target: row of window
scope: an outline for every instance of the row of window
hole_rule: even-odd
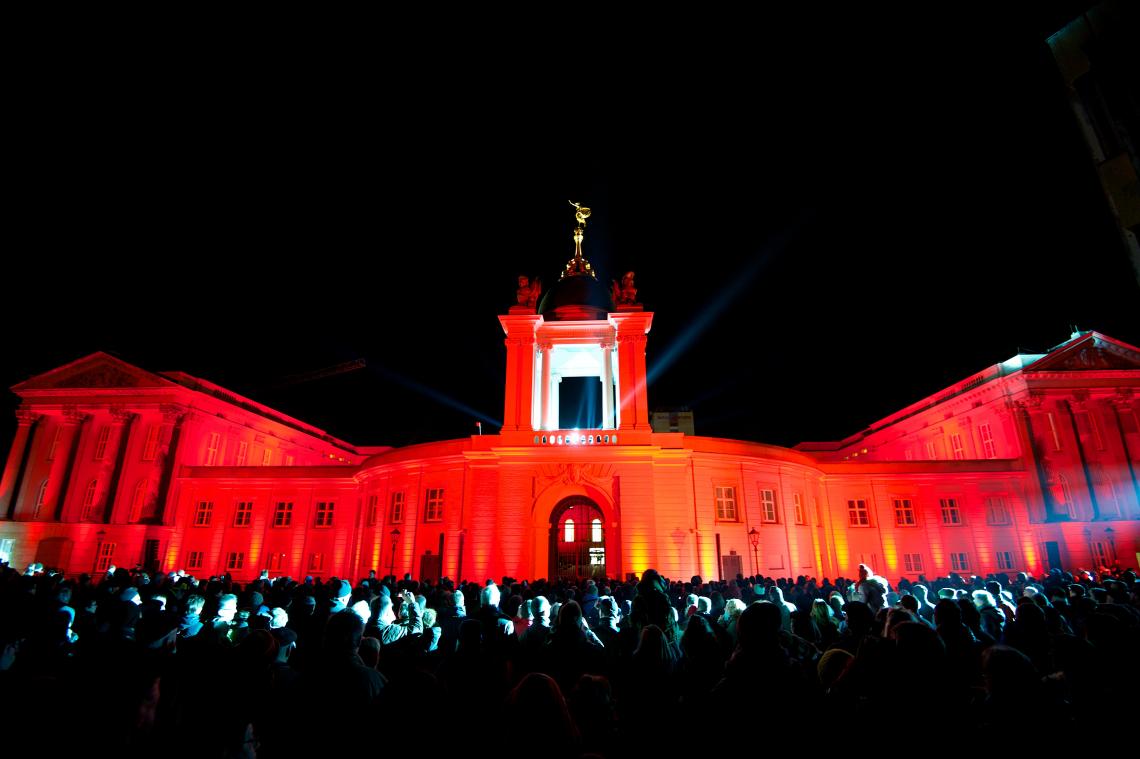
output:
[[[426,491],[424,511],[424,521],[432,522],[443,521],[444,488],[431,488]],[[316,502],[313,527],[328,528],[334,527],[335,501]],[[279,501],[275,504],[272,521],[273,527],[291,527],[294,507],[294,502]],[[214,502],[210,501],[201,501],[197,504],[192,524],[196,527],[210,527],[213,521]],[[237,503],[234,513],[233,527],[249,527],[252,523],[253,501],[243,501]],[[389,523],[399,523],[403,522],[405,496],[404,492],[393,492],[391,496],[389,516]],[[379,500],[378,495],[370,495],[368,501],[368,526],[375,526],[378,518]]]
[[[443,520],[444,498],[444,488],[428,488],[425,493],[424,512],[424,522],[435,522]],[[395,491],[390,494],[388,517],[387,523],[392,524],[402,523],[404,518],[405,496],[404,491]],[[380,503],[378,494],[369,495],[367,506],[368,526],[374,526],[378,524]]]
[[[245,569],[246,556],[244,551],[230,551],[225,554],[224,566],[226,571],[239,571]],[[266,568],[271,572],[278,572],[285,571],[288,566],[288,555],[283,552],[271,552],[266,557]],[[191,571],[201,571],[206,565],[206,552],[193,550],[187,553],[186,570]],[[309,553],[309,559],[306,565],[309,572],[320,572],[325,571],[327,554],[320,552]]]
[[[1011,515],[1005,498],[1001,496],[990,496],[985,499],[987,524],[992,525],[1007,525],[1011,523]],[[919,525],[912,499],[892,498],[895,526],[910,527]],[[872,514],[864,499],[852,499],[848,501],[849,525],[855,527],[872,527]],[[941,498],[939,501],[941,525],[956,526],[964,524],[961,508],[957,498]]]
[[[923,557],[921,553],[905,553],[902,555],[904,572],[910,574],[916,574],[925,572]],[[957,572],[971,571],[968,552],[949,552],[950,570]],[[999,570],[1014,570],[1014,556],[1012,551],[996,551],[996,565]]]
[[[737,508],[735,486],[716,486],[714,495],[716,507],[716,521],[739,521],[740,517]],[[777,506],[775,491],[770,489],[759,489],[760,522],[775,523],[780,522]],[[793,494],[794,517],[796,524],[806,524],[806,511],[803,504],[802,495],[798,492]]]

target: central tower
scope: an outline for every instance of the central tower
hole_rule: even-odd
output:
[[[575,252],[556,282],[538,301],[539,283],[520,276],[519,303],[499,318],[506,334],[507,370],[503,432],[537,432],[544,438],[566,439],[572,430],[559,429],[560,384],[565,377],[596,379],[600,396],[601,431],[650,432],[646,392],[646,342],[653,316],[637,302],[632,272],[626,274],[620,286],[615,282],[610,294],[598,280],[594,270],[581,251],[589,209],[575,204],[577,225],[574,231]]]

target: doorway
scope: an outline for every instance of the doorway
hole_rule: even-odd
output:
[[[551,578],[574,580],[585,578],[597,578],[606,575],[605,523],[602,511],[591,499],[581,496],[575,496],[562,500],[552,513],[550,539],[551,545],[549,574]]]

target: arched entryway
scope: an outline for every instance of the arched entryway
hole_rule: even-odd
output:
[[[559,502],[552,513],[550,524],[550,556],[549,577],[570,579],[605,576],[606,571],[605,523],[602,511],[594,501],[584,496],[572,496]]]

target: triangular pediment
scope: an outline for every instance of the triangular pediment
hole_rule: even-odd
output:
[[[152,373],[102,352],[97,352],[66,365],[29,379],[13,387],[13,391],[103,388],[127,388],[172,387],[172,383]]]
[[[1026,371],[1075,371],[1098,370],[1140,370],[1140,349],[1095,332],[1090,332],[1063,345],[1028,367]]]

